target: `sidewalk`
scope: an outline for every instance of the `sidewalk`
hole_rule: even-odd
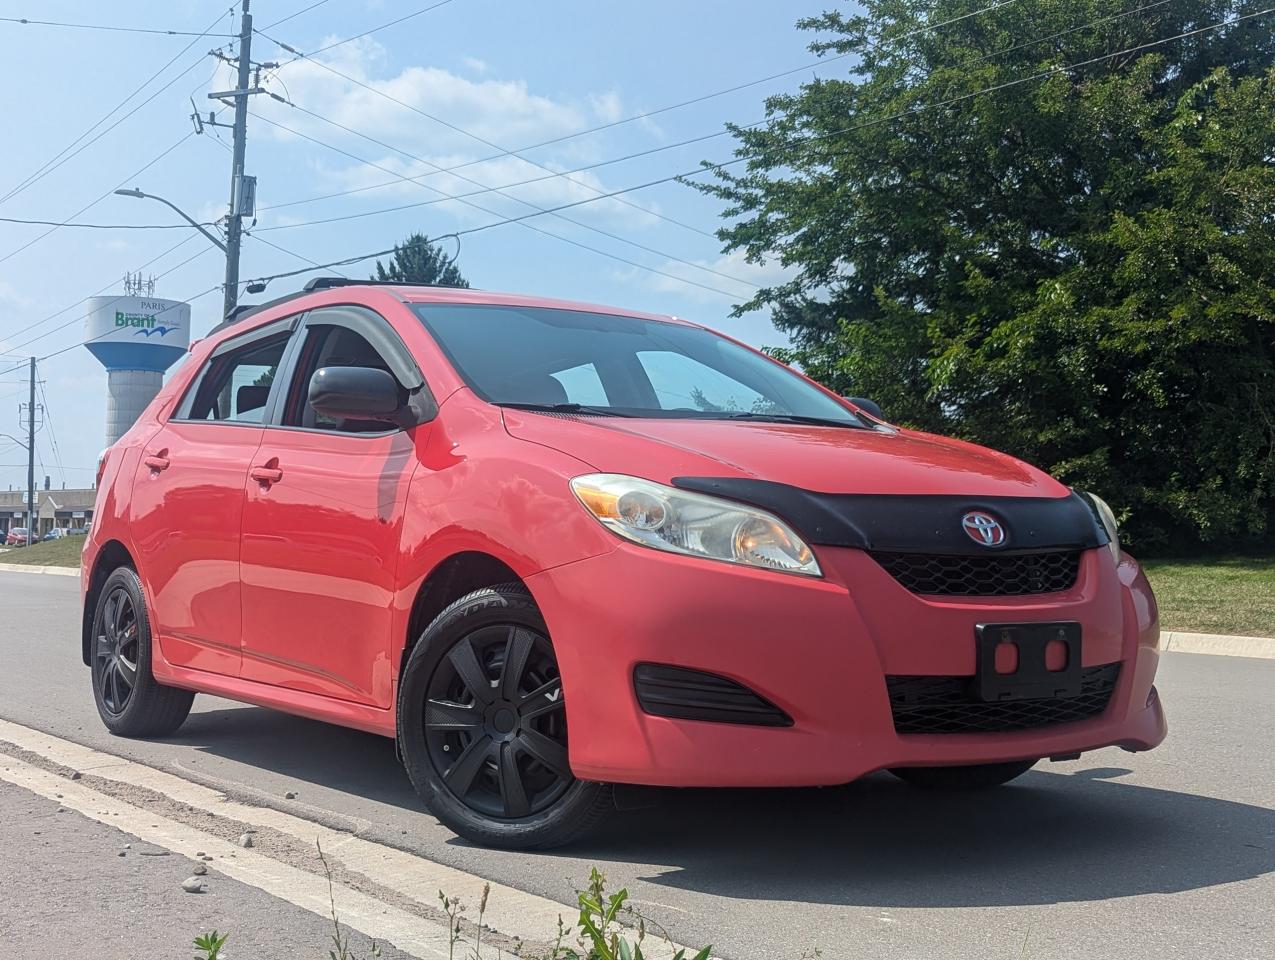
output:
[[[0,780],[0,851],[0,955],[9,960],[181,960],[194,956],[193,937],[214,930],[231,934],[223,953],[227,960],[291,960],[327,956],[334,928],[331,921],[219,874],[211,865],[203,877],[204,893],[186,893],[180,884],[193,875],[197,862],[159,848]],[[371,941],[345,927],[352,954],[362,960],[371,956]],[[410,960],[410,956],[385,945],[379,945],[386,960]]]

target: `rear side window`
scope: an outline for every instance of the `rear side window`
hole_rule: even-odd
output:
[[[193,394],[185,400],[178,419],[201,421],[263,423],[272,385],[290,335],[286,333],[211,358],[201,374]]]

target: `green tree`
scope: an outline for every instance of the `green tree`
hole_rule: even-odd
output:
[[[422,233],[414,233],[401,244],[396,245],[388,266],[377,261],[374,279],[381,281],[396,281],[432,285],[468,288],[469,284],[440,244],[433,243]]]
[[[761,291],[743,309],[769,307],[794,346],[778,352],[839,392],[874,397],[896,420],[1003,448],[1110,499],[1139,550],[1273,541],[1275,504],[1275,16],[1263,15],[1165,43],[1161,40],[1263,10],[1270,4],[1229,0],[1018,0],[974,16],[984,0],[864,0],[860,16],[832,12],[800,21],[822,54],[851,54],[848,79],[820,79],[767,101],[767,122],[755,128],[734,127],[739,163],[700,188],[728,201],[724,245],[757,261],[776,257],[794,271],[791,281]]]

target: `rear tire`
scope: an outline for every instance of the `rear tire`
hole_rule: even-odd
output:
[[[477,844],[508,849],[559,847],[589,830],[614,808],[610,785],[575,779],[567,764],[566,717],[556,659],[542,615],[521,584],[505,584],[477,591],[455,601],[429,625],[411,652],[401,680],[398,710],[398,738],[408,775],[425,805],[448,829]]]
[[[1011,762],[964,766],[914,767],[891,768],[889,772],[899,779],[914,786],[932,789],[967,790],[985,789],[1002,785],[1024,774],[1036,764],[1037,759]]]
[[[140,580],[133,568],[121,567],[110,573],[98,596],[90,641],[92,687],[99,714],[108,730],[119,736],[141,738],[166,736],[176,731],[188,716],[194,697],[192,692],[162,685],[154,679],[152,671],[152,634]]]

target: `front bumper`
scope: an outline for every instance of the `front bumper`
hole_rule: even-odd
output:
[[[1151,691],[1158,661],[1159,628],[1155,601],[1138,565],[1128,556],[1117,566],[1105,548],[1084,553],[1076,586],[1066,592],[1035,597],[939,598],[912,595],[865,552],[846,549],[820,550],[825,579],[811,579],[668,554],[622,543],[609,553],[544,571],[527,580],[553,636],[564,684],[572,770],[582,779],[669,786],[781,786],[842,784],[884,767],[983,763],[1070,754],[1113,745],[1148,750],[1162,742],[1167,730],[1163,707]],[[1015,732],[896,734],[886,684],[886,676],[972,676],[975,671],[975,624],[1073,619],[1081,624],[1084,667],[1120,662],[1120,677],[1104,713],[1089,719]],[[712,673],[740,682],[783,710],[794,720],[790,727],[762,727],[650,716],[641,710],[634,691],[633,672],[638,663],[668,664]]]

